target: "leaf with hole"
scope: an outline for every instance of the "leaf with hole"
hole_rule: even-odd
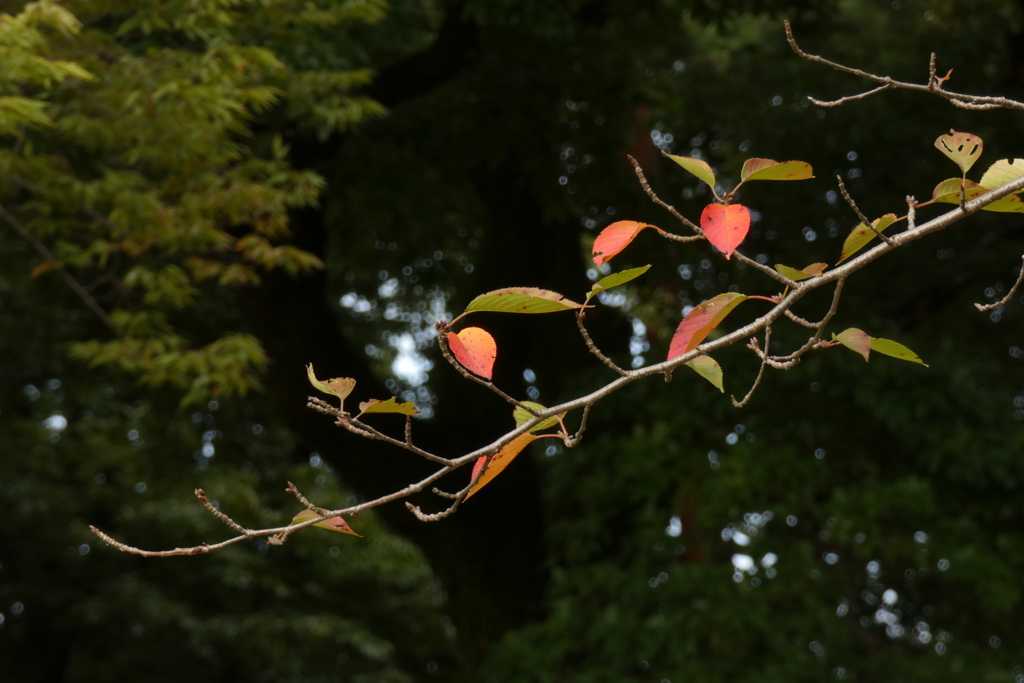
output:
[[[623,250],[644,228],[652,228],[662,232],[658,227],[644,223],[626,220],[613,223],[603,229],[595,241],[592,250],[594,263],[599,267]]]
[[[841,258],[838,263],[841,263],[860,250],[877,237],[874,231],[864,223],[860,223],[850,234],[844,242]],[[871,222],[876,229],[880,233],[896,222],[897,218],[895,214],[889,213]]]
[[[724,378],[722,369],[718,362],[709,356],[700,356],[684,364],[692,369],[699,375],[707,380],[721,392],[724,393],[723,377]]]
[[[678,357],[696,348],[724,319],[737,305],[749,297],[738,293],[729,292],[718,295],[694,307],[682,320],[673,336],[667,360]]]
[[[981,138],[973,134],[957,132],[952,129],[949,134],[939,136],[934,143],[936,148],[960,167],[964,175],[971,168],[983,150],[983,142]]]
[[[848,328],[837,335],[833,334],[832,339],[840,343],[844,346],[862,355],[866,363],[869,359],[869,355],[871,350],[871,337],[861,330],[856,328]]]
[[[749,230],[750,222],[750,212],[745,206],[738,204],[725,205],[716,203],[708,205],[704,210],[701,217],[701,227],[710,243],[722,252],[728,260],[733,252],[742,242]]]
[[[363,536],[352,530],[345,520],[339,516],[331,519],[325,520],[314,524],[310,526],[326,529],[359,537]],[[292,525],[320,516],[308,509],[300,512],[294,517],[291,523]]]
[[[820,276],[828,267],[828,263],[815,263],[799,270],[780,264],[776,264],[775,268],[777,272],[793,281],[800,281],[814,277]]]
[[[746,161],[741,170],[741,182],[756,180],[762,180],[785,181],[810,179],[814,177],[811,165],[805,162],[797,161],[776,162],[770,159],[753,158]]]
[[[586,302],[599,293],[626,283],[640,276],[650,269],[651,265],[639,267],[611,274],[603,278],[593,285],[592,289],[587,293]]]
[[[549,290],[527,287],[512,287],[492,291],[476,297],[466,308],[466,313],[481,311],[533,314],[556,312],[583,308],[584,304],[579,304],[567,299],[563,295]]]
[[[448,345],[456,360],[465,368],[475,374],[488,380],[492,378],[493,367],[496,357],[496,343],[493,337],[487,331],[477,327],[468,327],[457,333],[449,332],[447,336]]]
[[[323,393],[339,397],[341,401],[339,408],[343,411],[343,405],[344,401],[354,388],[356,381],[351,378],[334,378],[322,382],[316,378],[311,362],[307,367],[307,372],[310,383],[317,389]]]
[[[903,360],[920,364],[929,367],[914,352],[904,345],[891,340],[879,338],[871,338],[871,349],[876,352]]]
[[[715,176],[710,166],[705,162],[699,159],[668,154],[663,152],[663,154],[709,186],[714,193],[716,182]]]
[[[933,201],[935,202],[959,205],[961,200],[961,187],[963,187],[964,201],[972,201],[992,190],[973,181],[959,178],[950,178],[939,183],[933,191]],[[996,212],[1024,212],[1024,203],[1018,195],[1012,194],[983,206],[982,210]]]
[[[560,419],[567,413],[563,413],[550,417],[543,420],[528,431],[531,433],[546,429],[558,424]],[[521,426],[535,417],[522,407],[516,405],[513,415],[517,427]],[[546,407],[538,403],[529,401],[521,401],[522,404],[538,412],[546,410]]]
[[[472,472],[471,479],[476,477],[478,472],[487,465],[485,470],[466,496],[465,500],[467,500],[495,477],[502,472],[519,453],[536,438],[533,434],[527,433],[519,436],[499,450],[487,464],[487,456],[481,456],[475,464]]]
[[[357,418],[365,414],[382,413],[392,413],[412,416],[420,413],[411,402],[398,403],[395,397],[392,397],[385,401],[377,399],[370,399],[369,401],[360,403],[360,412]]]

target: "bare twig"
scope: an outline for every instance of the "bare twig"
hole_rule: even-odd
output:
[[[651,188],[647,180],[639,163],[631,156],[626,155],[631,163],[643,189],[653,202],[667,210],[682,223],[694,232],[695,236],[686,237],[672,234],[673,233],[663,233],[663,235],[673,240],[681,242],[688,242],[698,240],[704,238],[703,230],[697,225],[682,215],[672,206],[661,200]]]
[[[296,497],[307,509],[316,514],[322,516],[329,512],[325,509],[317,506],[308,500],[290,480],[286,488],[286,492],[290,493]]]
[[[578,327],[588,349],[593,354],[607,366],[616,372],[621,376],[625,376],[628,372],[621,368],[599,350],[593,342],[583,322],[586,314],[584,308],[577,311],[576,317]]]
[[[1013,298],[1024,279],[1024,265],[1023,263],[1016,282],[1004,298],[996,302],[985,305],[976,303],[975,306],[980,312],[985,312],[1006,304]]]
[[[894,244],[891,238],[880,232],[870,220],[863,214],[847,190],[841,177],[837,175],[836,177],[842,195],[849,205],[854,211],[860,220],[862,224],[868,227],[881,239],[890,245]]]
[[[209,501],[203,489],[196,489],[194,493],[206,509],[226,525],[236,531],[247,536],[251,534],[250,530],[238,524],[230,517],[220,510]]]
[[[916,206],[917,208],[916,199],[912,196],[907,194],[906,201],[908,206],[907,221],[908,221],[907,230],[912,232],[916,227]]]
[[[584,407],[579,428],[573,436],[564,439],[564,443],[567,448],[572,448],[579,444],[582,439],[587,424],[587,420],[591,409],[591,404],[584,405]]]
[[[804,52],[797,44],[789,21],[784,21],[788,44],[798,56],[808,61],[828,66],[839,71],[881,84],[881,86],[871,91],[829,102],[824,102],[808,98],[819,106],[836,106],[852,100],[859,99],[890,89],[904,89],[934,94],[945,99],[955,106],[966,109],[983,110],[1003,108],[1024,110],[1024,103],[1002,97],[978,96],[950,91],[941,87],[941,82],[948,78],[949,74],[943,79],[938,79],[934,73],[934,67],[929,68],[929,82],[925,85],[898,81],[886,76],[877,75],[843,65],[821,57]]]
[[[10,211],[0,204],[0,214],[8,224],[20,237],[26,241],[45,259],[58,264],[58,271],[62,279],[92,312],[119,338],[123,337],[124,333],[110,318],[104,310],[88,292],[74,279],[49,248],[24,227]]]
[[[730,397],[733,406],[737,408],[742,408],[749,402],[762,380],[765,369],[768,363],[768,357],[767,353],[770,347],[770,340],[772,328],[769,326],[765,328],[765,340],[764,344],[765,352],[761,357],[762,361],[757,375],[754,382],[743,399],[739,401],[732,394]],[[755,350],[757,342],[756,338],[752,338],[748,347]]]

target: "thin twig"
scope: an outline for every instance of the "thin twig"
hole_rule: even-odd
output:
[[[52,252],[48,248],[20,223],[14,215],[0,204],[0,214],[12,229],[16,232],[36,250],[44,259],[58,264],[58,271],[64,281],[93,313],[119,338],[123,338],[124,332],[114,323],[103,309],[87,291],[75,280]]]
[[[587,421],[591,408],[591,404],[585,404],[579,428],[573,436],[564,439],[564,445],[568,448],[572,448],[579,444],[587,425]]]
[[[907,229],[909,231],[913,231],[916,227],[916,198],[910,195],[906,195],[906,200],[908,207],[908,212],[906,217],[908,222]]]
[[[206,509],[226,525],[243,535],[248,536],[252,534],[251,530],[244,527],[235,522],[232,518],[227,515],[220,510],[209,501],[203,489],[197,489],[193,492]]]
[[[841,177],[837,175],[836,177],[842,195],[849,205],[854,211],[862,223],[868,227],[881,239],[891,246],[893,243],[892,238],[882,234],[870,220],[863,214],[847,190]]]
[[[824,108],[828,108],[837,107],[852,101],[864,99],[871,96],[887,90],[893,89],[895,86],[891,83],[886,84],[862,93],[856,95],[846,96],[833,100],[822,100],[809,96],[806,98],[814,105]]]
[[[955,106],[966,109],[977,110],[984,110],[1002,108],[1024,110],[1024,103],[1002,97],[978,96],[950,91],[934,85],[932,76],[929,77],[929,83],[924,85],[898,81],[886,76],[881,76],[843,65],[821,57],[804,52],[797,44],[789,22],[785,20],[784,25],[788,43],[795,53],[801,58],[811,62],[821,64],[846,73],[878,83],[884,86],[863,94],[835,101],[837,104],[854,99],[859,99],[889,89],[904,89],[934,94],[945,99]],[[829,104],[808,98],[820,106],[829,106]]]
[[[1006,304],[1013,298],[1024,279],[1024,263],[1022,263],[1021,270],[1015,283],[1005,297],[999,301],[985,305],[977,303],[974,306],[980,311],[985,312]]]
[[[794,313],[790,309],[785,312],[786,317],[796,323],[810,329],[817,329],[817,324],[809,321],[801,317]]]
[[[693,241],[697,239],[703,238],[704,234],[702,229],[697,225],[686,218],[681,214],[672,206],[661,200],[652,189],[647,180],[639,163],[632,156],[626,155],[633,166],[642,188],[654,203],[662,207],[668,211],[681,222],[695,232],[698,237],[686,237],[668,234],[664,235],[676,241],[684,242]]]
[[[765,328],[765,340],[764,344],[765,352],[761,357],[762,361],[757,375],[754,382],[744,397],[741,401],[737,401],[734,395],[730,395],[731,402],[735,408],[742,408],[749,402],[762,380],[765,369],[768,363],[768,357],[767,353],[770,348],[770,340],[772,328],[769,326]],[[757,342],[756,338],[752,338],[749,347],[753,350],[756,346]]]
[[[325,509],[315,505],[306,498],[291,481],[287,482],[286,492],[290,493],[293,495],[309,510],[320,516],[326,515],[329,512]]]
[[[369,425],[355,418],[341,416],[336,423],[351,432],[372,440],[380,440],[402,449],[413,453],[433,462],[443,465],[450,465],[452,460],[435,455],[416,446],[408,441],[402,441],[389,436]]]
[[[606,365],[621,376],[628,375],[627,371],[622,369],[609,358],[604,355],[596,346],[592,340],[583,322],[585,315],[585,310],[581,309],[577,311],[576,317],[578,327],[588,349],[593,354]]]

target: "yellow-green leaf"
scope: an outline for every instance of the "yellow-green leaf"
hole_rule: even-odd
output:
[[[719,363],[709,356],[700,356],[684,364],[692,369],[708,381],[721,392],[724,393],[723,376],[723,372]]]
[[[420,413],[411,402],[398,403],[395,397],[391,397],[389,400],[383,401],[376,399],[370,399],[369,401],[360,403],[360,412],[357,417],[365,414],[376,413],[394,413],[412,416]]]
[[[668,154],[663,152],[664,155],[704,182],[714,191],[716,182],[715,176],[710,166],[705,162],[699,159]]]
[[[565,416],[564,412],[554,416],[550,417],[543,420],[527,432],[531,433],[546,429],[558,424],[559,420]],[[516,405],[513,415],[517,427],[521,426],[535,417],[522,407]],[[523,401],[522,404],[538,412],[546,410],[546,407],[538,403],[529,401]]]
[[[799,281],[819,276],[828,268],[828,263],[815,263],[799,270],[780,264],[776,264],[775,268],[779,273],[793,281]]]
[[[952,129],[949,134],[939,136],[934,143],[936,148],[958,165],[964,174],[971,168],[983,150],[983,142],[981,138],[973,134],[957,132]]]
[[[869,227],[861,222],[850,234],[845,240],[841,256],[839,263],[841,263],[872,241],[876,236],[875,232]],[[878,232],[883,232],[891,225],[896,222],[897,218],[895,214],[890,213],[885,215],[878,219],[872,221],[872,225],[876,228]]]
[[[307,367],[307,372],[309,380],[314,387],[320,391],[327,394],[336,396],[341,399],[340,409],[344,410],[343,405],[344,401],[352,391],[356,383],[355,379],[349,378],[335,378],[324,381],[321,381],[316,378],[311,362]]]

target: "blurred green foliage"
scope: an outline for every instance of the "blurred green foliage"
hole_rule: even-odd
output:
[[[514,424],[508,407],[439,367],[430,324],[497,286],[537,286],[581,298],[598,276],[586,256],[597,229],[622,218],[676,228],[638,189],[623,154],[637,156],[660,196],[693,218],[710,199],[703,184],[658,156],[658,149],[706,159],[724,181],[750,156],[811,161],[818,178],[799,184],[744,186],[739,200],[757,213],[743,252],[771,264],[834,263],[856,219],[834,191],[837,173],[871,219],[904,206],[956,171],[931,143],[952,127],[985,138],[983,165],[1020,154],[1018,113],[960,111],[935,98],[896,91],[831,110],[808,105],[805,96],[840,97],[869,85],[793,57],[780,28],[786,14],[805,50],[894,77],[923,82],[933,49],[950,88],[1021,98],[1024,46],[1020,8],[1008,0],[717,3],[328,1],[4,3],[0,32],[0,205],[56,258],[43,257],[9,223],[0,227],[0,668],[19,682],[146,679],[608,681],[1021,680],[1024,648],[1015,620],[1021,609],[1024,413],[1020,300],[980,315],[972,303],[1000,299],[1014,281],[1024,243],[1017,217],[984,215],[884,258],[850,281],[831,332],[853,326],[909,345],[931,368],[835,349],[812,355],[789,373],[772,373],[741,412],[690,371],[632,386],[596,407],[583,445],[569,452],[539,441],[450,521],[424,526],[390,510],[349,520],[363,540],[311,529],[270,550],[256,541],[200,558],[142,560],[99,545],[88,524],[151,550],[219,540],[230,533],[190,496],[197,486],[248,527],[283,524],[298,510],[283,486],[290,480],[320,505],[341,505],[405,477],[401,454],[387,460],[339,432],[327,440],[300,421],[307,361],[325,375],[356,374],[428,409],[416,432],[440,453],[475,448]],[[684,309],[728,289],[771,296],[774,284],[701,246],[665,243],[648,230],[614,261],[615,271],[652,263],[650,273],[607,295],[587,319],[600,345],[623,365],[660,361]],[[498,340],[497,384],[550,406],[607,381],[564,320],[513,321],[479,315]],[[719,353],[727,392],[742,396],[757,370],[756,358],[736,347]],[[60,280],[61,267],[86,287],[120,331],[114,336]],[[805,341],[806,330],[778,327],[772,337],[782,350]],[[829,304],[823,292],[797,311],[815,319]],[[753,301],[729,317],[728,327],[758,313]]]

